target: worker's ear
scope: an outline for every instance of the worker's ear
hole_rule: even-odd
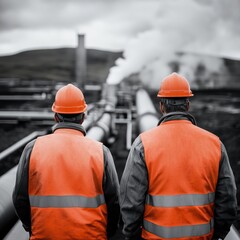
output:
[[[161,113],[165,113],[165,110],[164,105],[161,101],[159,104],[160,105],[160,109]]]
[[[85,113],[82,113],[81,116],[79,123],[82,124],[84,121],[85,117]]]
[[[189,111],[190,107],[190,103],[188,99],[187,104],[187,111]]]
[[[55,122],[59,123],[60,121],[60,120],[57,113],[56,114],[55,112],[54,117]]]

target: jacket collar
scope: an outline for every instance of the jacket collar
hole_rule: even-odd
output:
[[[52,132],[56,131],[58,129],[62,129],[64,128],[77,130],[83,133],[84,137],[86,134],[86,132],[84,128],[81,124],[66,122],[60,122],[56,124],[52,127]]]
[[[191,121],[194,125],[197,125],[195,118],[189,113],[187,112],[170,112],[172,113],[168,113],[162,116],[158,123],[158,127],[161,123],[173,120],[187,120]]]

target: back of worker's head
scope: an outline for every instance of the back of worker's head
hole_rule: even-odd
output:
[[[189,109],[189,97],[192,97],[193,95],[188,82],[186,78],[175,72],[165,77],[161,83],[159,91],[157,96],[160,98],[160,109],[162,113],[177,112],[175,111],[187,112]]]
[[[72,84],[68,84],[58,90],[55,97],[55,101],[52,106],[52,111],[55,112],[55,120],[58,122],[65,122],[82,123],[84,119],[84,112],[86,111],[87,107],[84,96],[81,90]]]

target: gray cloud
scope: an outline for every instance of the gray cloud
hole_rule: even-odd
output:
[[[27,29],[50,28],[59,28],[74,27],[78,25],[79,23],[83,23],[100,17],[105,10],[106,6],[107,5],[100,1],[77,1],[69,0],[71,1],[52,0],[48,1],[44,0],[25,0],[21,1],[15,0],[16,1],[1,0],[1,8],[0,13],[1,29],[16,29],[20,28]]]
[[[157,13],[151,26],[148,30],[142,32],[130,40],[124,51],[124,59],[117,60],[117,66],[112,68],[107,81],[113,83],[117,83],[126,77],[133,73],[141,72],[141,75],[146,79],[152,79],[156,77],[157,84],[160,74],[168,74],[170,70],[168,63],[176,59],[175,52],[182,52],[203,54],[213,56],[236,58],[240,59],[240,45],[239,16],[240,2],[237,0],[233,0],[230,2],[227,0],[218,1],[218,0],[200,2],[200,0],[196,1],[188,0],[179,0],[177,1],[163,1],[159,4]],[[216,65],[220,68],[221,62]],[[185,70],[189,71],[190,68],[185,68]],[[194,62],[195,66],[199,63]],[[206,61],[204,58],[202,61]]]
[[[237,0],[214,0],[210,1],[206,0],[180,0],[176,1],[162,0],[90,0],[7,0],[0,0],[0,54],[6,54],[26,49],[65,46],[74,46],[76,43],[76,32],[82,32],[86,33],[86,41],[87,47],[90,47],[113,50],[119,50],[126,49],[126,55],[130,51],[127,46],[131,40],[136,42],[143,36],[149,35],[149,43],[157,41],[159,45],[165,48],[178,48],[191,51],[199,48],[207,52],[213,53],[220,49],[227,54],[237,55],[236,50],[238,48],[240,16],[238,12],[240,8],[240,2]],[[158,33],[156,40],[151,37],[151,32]]]

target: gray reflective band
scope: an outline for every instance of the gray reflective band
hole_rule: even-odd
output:
[[[143,225],[144,229],[148,231],[149,232],[153,233],[153,234],[163,238],[177,238],[186,237],[201,236],[210,233],[213,227],[213,219],[208,223],[188,226],[182,226],[166,227],[160,226],[148,221],[144,220]]]
[[[75,196],[70,195],[66,196],[45,196],[31,195],[29,196],[30,200],[30,204],[32,207],[49,208],[47,207],[66,208],[76,207],[87,208],[96,208],[105,203],[105,200],[103,195],[98,195],[95,197],[91,197]]]
[[[147,204],[158,207],[169,207],[188,206],[199,206],[209,204],[214,202],[215,197],[215,193],[213,192],[214,193],[202,194],[187,194],[168,196],[157,196],[147,195],[146,201],[146,205]]]

